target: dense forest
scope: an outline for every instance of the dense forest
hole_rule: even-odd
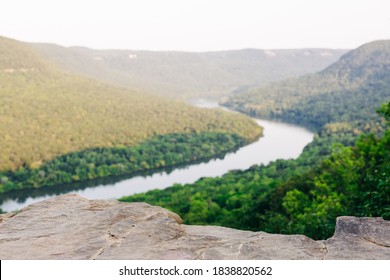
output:
[[[168,51],[162,52],[127,50],[97,50],[79,47],[72,47],[68,48],[49,44],[30,44],[46,58],[62,68],[74,73],[85,75],[99,80],[132,89],[154,93],[162,96],[185,100],[198,97],[214,99],[243,87],[259,85],[291,77],[296,77],[321,70],[338,60],[347,50],[321,49],[270,50],[245,49],[241,50],[197,53]]]
[[[217,155],[221,156],[228,152],[244,144],[245,140],[234,134],[209,132],[201,133],[171,134],[159,136],[149,139],[139,145],[129,147],[101,148],[95,148],[68,154],[57,157],[53,160],[45,162],[38,167],[34,168],[28,167],[22,167],[14,171],[0,172],[0,193],[15,190],[37,188],[88,180],[110,176],[115,176],[166,167],[170,167],[181,164],[189,163],[211,158]]]
[[[150,144],[160,135],[166,135],[185,134],[191,135],[180,139],[189,141],[188,145],[196,158],[205,158],[225,152],[241,144],[253,141],[261,135],[261,128],[252,120],[244,116],[215,109],[202,109],[193,107],[177,101],[167,100],[148,94],[117,87],[87,78],[64,72],[38,54],[35,49],[28,44],[0,37],[0,175],[1,190],[5,191],[22,187],[36,187],[73,180],[82,180],[86,178],[117,174],[116,170],[106,170],[93,160],[110,162],[111,155],[122,149],[127,151],[141,147],[144,152],[143,162],[153,161],[152,152],[146,152],[146,148],[160,148]],[[99,155],[90,157],[87,163],[98,167],[84,176],[78,173],[85,168],[83,161],[77,161],[82,165],[78,166],[72,161],[72,167],[61,165],[69,157],[91,156],[91,153]],[[213,136],[224,137],[228,135],[230,140],[216,146]],[[199,140],[204,138],[210,140],[210,147],[205,147]],[[182,158],[182,163],[186,162],[193,157]],[[124,167],[130,172],[138,168]],[[151,163],[151,168],[163,165]],[[176,159],[171,163],[178,164],[180,160]],[[117,160],[118,164],[123,160],[120,156]],[[141,162],[134,165],[146,165]],[[60,172],[57,168],[66,169]]]
[[[373,113],[380,104],[390,98],[390,93],[387,89],[390,85],[389,75],[390,71],[390,41],[377,41],[365,45],[344,55],[340,60],[319,73],[312,74],[299,78],[275,83],[268,86],[257,88],[252,88],[245,92],[239,93],[221,102],[226,106],[250,115],[281,120],[286,122],[299,123],[318,132],[324,126],[333,124],[338,127],[350,127],[354,126],[353,122],[362,120],[373,121],[376,117]],[[375,126],[364,129],[368,131],[375,130]]]
[[[232,171],[218,178],[202,178],[193,184],[175,185],[169,188],[123,198],[123,201],[143,201],[168,208],[177,213],[189,224],[209,224],[276,233],[301,233],[316,239],[325,239],[333,233],[336,217],[342,215],[390,217],[390,154],[390,78],[390,42],[382,41],[369,44],[346,54],[336,63],[318,73],[257,88],[240,88],[229,86],[229,90],[235,89],[234,95],[223,101],[225,105],[247,114],[301,124],[316,132],[314,139],[297,160],[278,160],[268,165],[255,166],[245,171]],[[114,64],[112,77],[124,78],[132,70],[132,65],[143,53],[130,57],[128,52],[94,51],[86,49],[72,49],[71,60],[74,65],[62,65],[66,70],[60,69],[61,62],[55,59],[56,53],[44,53],[45,46],[33,46],[4,38],[0,38],[0,193],[60,185],[65,188],[67,183],[128,174],[202,160],[221,155],[259,137],[263,131],[255,123],[243,115],[214,110],[198,109],[177,101],[167,100],[126,88],[131,84],[120,84],[124,81],[110,81],[124,87],[113,86],[92,78],[108,81],[108,76],[101,77],[109,65]],[[226,56],[248,56],[248,61],[260,53],[249,50],[244,53],[225,53]],[[94,62],[85,69],[77,62],[89,57]],[[233,71],[222,80],[240,70],[232,63]],[[64,48],[47,48],[52,51],[67,52]],[[98,72],[83,73],[90,66]],[[177,55],[167,54],[165,63]],[[73,74],[72,71],[86,74],[89,78]],[[216,88],[209,87],[206,91],[213,92]],[[121,65],[124,54],[127,62]],[[184,74],[183,81],[189,77]]]
[[[389,129],[390,117],[390,82],[389,77],[390,55],[389,42],[375,42],[346,55],[337,63],[320,73],[285,83],[302,87],[289,89],[283,94],[283,83],[256,90],[243,95],[243,100],[238,94],[226,103],[247,113],[285,120],[282,113],[295,109],[296,117],[289,120],[309,126],[316,131],[316,136],[297,160],[278,160],[266,166],[255,166],[245,171],[233,171],[219,178],[203,178],[193,184],[176,185],[164,190],[156,190],[123,198],[122,201],[142,201],[166,207],[179,214],[188,224],[208,224],[275,233],[304,234],[316,239],[328,238],[334,233],[335,218],[342,215],[365,216],[380,216],[390,220],[390,133]],[[326,87],[324,93],[312,91],[306,81],[310,80],[313,84],[322,74],[336,77],[328,84],[338,84],[338,78],[347,76],[350,84],[355,86],[339,88],[329,91]],[[274,96],[266,90],[273,87],[280,89]],[[281,101],[291,102],[282,109],[275,104],[285,104]],[[258,103],[254,100],[263,100],[266,104]],[[260,93],[268,94],[266,99]],[[316,77],[312,82],[310,77]]]
[[[203,178],[193,184],[177,185],[164,190],[156,190],[120,199],[128,202],[141,201],[165,207],[181,215],[186,224],[208,224],[275,233],[304,234],[316,239],[329,238],[334,233],[335,218],[342,215],[363,216],[381,216],[390,220],[390,132],[388,128],[383,136],[378,138],[372,134],[362,135],[353,147],[347,147],[337,143],[332,146],[330,155],[324,157],[320,164],[313,168],[311,163],[317,163],[316,140],[307,148],[298,160],[278,160],[267,166],[255,166],[246,171],[233,171],[219,178]],[[382,111],[390,122],[390,102]]]

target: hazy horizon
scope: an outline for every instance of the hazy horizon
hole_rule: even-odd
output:
[[[273,48],[275,49],[267,48],[256,48],[252,47],[231,49],[202,50],[177,50],[173,49],[161,50],[136,49],[123,48],[117,47],[119,48],[104,48],[92,47],[81,45],[68,45],[68,46],[56,43],[46,42],[42,42],[36,41],[38,42],[20,40],[15,38],[4,36],[0,34],[0,36],[6,37],[12,39],[26,43],[35,44],[43,44],[56,45],[61,47],[70,48],[85,48],[93,50],[102,51],[124,51],[129,50],[127,51],[152,52],[166,52],[189,53],[207,53],[236,51],[253,50],[265,51],[269,50],[276,51],[289,51],[309,49],[316,50],[322,50],[320,49],[329,50],[346,50],[348,51],[353,49],[349,48],[313,47],[289,48]],[[362,45],[370,43],[375,41],[386,40],[390,40],[390,39],[380,39],[364,43]]]
[[[164,1],[148,0],[126,1],[122,0],[82,1],[72,0],[55,2],[46,0],[29,1],[25,0],[15,0],[3,3],[0,12],[0,35],[26,42],[51,43],[63,46],[81,46],[96,49],[121,49],[163,51],[205,52],[246,49],[291,49],[314,48],[353,49],[372,41],[390,39],[390,2],[383,0],[362,0],[354,1],[320,0],[316,1],[298,0],[294,1],[286,0],[265,1],[253,0],[208,1],[202,0],[168,0]]]

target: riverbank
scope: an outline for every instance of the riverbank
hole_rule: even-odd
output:
[[[229,153],[223,158],[210,160],[207,162],[194,164],[185,166],[181,166],[173,170],[163,171],[159,170],[157,173],[141,175],[107,184],[99,184],[85,188],[71,190],[69,193],[78,194],[89,199],[112,199],[137,193],[141,193],[153,189],[163,189],[176,183],[183,184],[192,183],[203,177],[217,177],[226,173],[231,170],[245,170],[256,164],[267,164],[272,161],[279,159],[286,159],[297,158],[300,154],[305,146],[313,140],[313,133],[301,127],[276,122],[261,120],[256,120],[258,124],[264,128],[264,136],[255,142],[239,149],[233,153]],[[23,196],[23,199],[17,198],[13,198],[5,199],[0,206],[0,208],[7,212],[16,210],[36,202],[52,197],[57,196],[52,194],[40,194],[34,197]]]

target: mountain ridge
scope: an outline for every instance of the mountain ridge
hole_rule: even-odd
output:
[[[42,160],[49,160],[56,156],[84,149],[98,147],[111,147],[123,145],[135,145],[155,135],[194,131],[201,132],[231,132],[252,140],[260,135],[260,128],[248,118],[219,110],[199,109],[177,101],[166,100],[151,94],[118,87],[93,79],[66,72],[41,56],[31,45],[11,39],[0,37],[0,69],[7,69],[0,72],[0,134],[4,136],[0,140],[2,151],[0,158],[0,171],[31,166],[38,166]]]
[[[178,184],[163,190],[157,190],[122,198],[121,201],[132,202],[144,202],[165,207],[179,214],[186,223],[227,226],[239,229],[260,230],[275,233],[304,234],[316,239],[329,238],[334,231],[334,219],[339,216],[380,216],[386,219],[390,219],[390,163],[390,67],[390,41],[365,45],[355,53],[345,55],[339,62],[322,72],[280,82],[260,88],[254,88],[246,93],[238,92],[222,104],[250,115],[280,120],[286,122],[297,123],[310,128],[316,133],[312,142],[305,147],[301,155],[296,160],[277,160],[265,166],[256,164],[246,171],[232,171],[218,178],[203,178],[191,184]],[[374,64],[374,67],[358,67],[365,63]],[[186,198],[177,202],[172,197]],[[351,59],[359,59],[354,63],[350,62]]]
[[[336,114],[342,114],[342,109],[356,111],[362,104],[362,109],[374,111],[384,101],[390,97],[389,93],[381,89],[390,87],[388,76],[390,72],[390,40],[371,42],[351,51],[344,55],[336,62],[325,69],[316,73],[271,84],[267,86],[254,88],[234,95],[227,99],[222,100],[222,104],[249,114],[291,122],[300,123],[299,119],[307,118],[311,120],[301,123],[317,130],[330,120],[335,120]],[[310,116],[312,110],[318,110],[317,114]],[[352,104],[351,95],[356,95]],[[321,121],[316,122],[316,118]],[[344,109],[339,106],[344,106]]]
[[[163,96],[185,99],[200,97],[217,98],[222,95],[226,95],[242,87],[265,83],[284,78],[321,70],[347,51],[345,50],[313,49],[273,50],[265,50],[249,49],[214,52],[202,52],[198,53],[169,51],[162,52],[133,50],[97,50],[81,47],[73,47],[65,48],[57,45],[43,44],[33,44],[33,46],[51,61],[69,70],[121,86],[132,87],[137,89],[150,91]],[[67,57],[66,62],[62,57]]]

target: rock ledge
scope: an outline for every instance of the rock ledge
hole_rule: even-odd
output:
[[[245,231],[213,226],[197,226],[183,225],[180,216],[165,209],[142,203],[123,203],[112,200],[88,200],[79,196],[68,194],[31,205],[14,214],[0,215],[0,259],[114,259],[118,260],[123,259],[386,259],[390,259],[390,222],[379,218],[338,217],[336,225],[335,235],[327,240],[315,241],[303,235],[282,235]]]

